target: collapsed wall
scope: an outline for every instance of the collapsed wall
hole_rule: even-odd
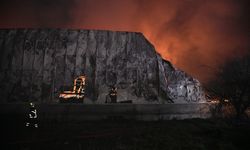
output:
[[[85,103],[104,103],[106,97],[110,86],[115,85],[118,89],[118,101],[132,100],[133,103],[191,103],[204,102],[205,98],[199,81],[186,74],[186,73],[173,67],[171,63],[161,58],[154,48],[145,38],[141,33],[129,32],[119,32],[96,30],[49,29],[2,29],[0,32],[0,48],[1,53],[0,58],[0,90],[1,102],[15,102],[36,101],[49,103],[58,101],[58,95],[64,90],[72,88],[73,81],[78,75],[86,75],[86,91]]]

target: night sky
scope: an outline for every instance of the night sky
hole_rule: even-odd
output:
[[[101,29],[142,32],[150,41],[163,58],[170,60],[173,64],[202,81],[205,82],[210,80],[218,69],[226,62],[237,57],[243,56],[250,51],[250,0],[0,0],[0,28],[22,28],[26,27],[37,28],[62,28]]]

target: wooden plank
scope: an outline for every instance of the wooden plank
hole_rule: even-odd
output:
[[[64,83],[65,89],[70,90],[72,90],[73,83],[75,76],[75,71],[76,55],[76,51],[78,43],[78,39],[79,33],[77,30],[69,30],[68,33],[67,49],[65,62],[65,66]]]
[[[1,67],[0,65],[2,71],[1,80],[0,79],[1,85],[1,98],[6,101],[7,100],[8,102],[9,98],[9,95],[11,90],[13,86],[13,84],[11,81],[11,68],[10,70],[11,64],[11,60],[13,56],[12,54],[13,50],[13,47],[15,39],[16,33],[18,31],[14,30],[9,30],[7,34],[5,35],[6,37],[3,43],[3,48],[1,51]]]
[[[107,86],[109,86],[113,85],[117,83],[117,77],[116,64],[114,63],[117,63],[118,59],[116,59],[116,51],[117,43],[115,42],[117,37],[117,33],[115,32],[113,33],[108,33],[108,37],[107,50],[107,67],[106,78],[106,82]]]
[[[126,86],[126,68],[128,56],[127,56],[125,48],[126,48],[127,41],[127,39],[128,41],[126,32],[118,32],[118,35],[116,39],[117,46],[116,53],[116,59],[118,59],[119,60],[115,63],[114,64],[116,68],[117,72],[117,84],[118,88],[125,88]]]
[[[102,31],[98,32],[98,33],[96,37],[98,43],[96,49],[96,75],[95,82],[95,86],[99,91],[99,88],[103,88],[106,82],[106,70],[107,64],[106,66],[107,56],[107,50],[105,46],[107,42],[107,35],[108,37],[107,31]]]
[[[0,67],[1,70],[5,70],[9,69],[11,61],[10,63],[10,61],[12,56],[12,52],[14,43],[14,39],[17,31],[15,30],[9,30],[9,31],[6,35],[5,41],[3,47],[1,57],[1,67],[0,65],[1,69]]]
[[[54,93],[55,69],[56,67],[55,63],[56,45],[57,44],[56,41],[59,35],[58,32],[58,30],[52,29],[54,30],[49,30],[47,39],[46,40],[47,45],[45,48],[44,60],[43,65],[43,73],[42,96],[42,101],[47,101],[45,102],[52,101]]]
[[[26,37],[24,44],[24,50],[23,57],[22,70],[23,68],[22,75],[22,83],[21,83],[23,91],[21,99],[22,99],[25,101],[33,101],[32,95],[31,91],[32,93],[32,70],[34,62],[36,39],[36,37],[39,31],[35,29],[31,30],[29,30]]]
[[[55,78],[53,79],[54,87],[53,85],[54,90],[54,94],[53,94],[56,101],[56,99],[63,90],[64,92],[64,84],[65,66],[65,61],[67,46],[68,36],[67,38],[68,32],[66,29],[60,29],[62,30],[58,30],[58,34],[59,34],[57,41],[56,39],[56,44],[55,61]]]
[[[5,55],[3,55],[5,52],[5,44],[6,36],[5,36],[8,32],[8,30],[5,30],[1,29],[0,32],[1,30],[0,35],[0,53],[1,51],[0,60],[0,81],[2,81],[2,78],[4,78],[3,74],[4,76],[4,70],[2,70],[1,66],[2,62],[3,61],[1,61],[3,56]],[[1,82],[0,83],[1,86]]]
[[[23,48],[27,30],[19,29],[17,31],[17,36],[16,36],[12,54],[13,54],[13,56],[11,62],[11,81],[13,84],[11,91],[10,89],[9,97],[10,101],[15,101],[13,102],[20,101],[21,94],[20,96],[20,94],[22,90],[21,82],[22,80],[22,70],[23,56],[24,50]]]
[[[86,55],[87,45],[88,31],[86,30],[80,30],[80,32],[78,38],[78,45],[76,53],[75,71],[75,74],[76,76],[85,75],[85,74],[86,67],[85,69],[86,62]]]
[[[42,95],[42,86],[43,76],[43,72],[44,66],[43,68],[44,60],[45,50],[48,46],[47,40],[48,36],[48,30],[42,29],[36,37],[35,46],[34,52],[35,50],[34,56],[34,60],[32,68],[32,83],[31,87],[32,93],[34,100],[39,101],[41,101]]]
[[[88,97],[92,100],[96,100],[95,91],[94,83],[96,74],[95,70],[96,66],[96,40],[95,35],[96,37],[96,32],[92,30],[90,30],[88,36],[88,44],[86,54],[86,78],[86,89],[85,94],[86,92],[86,97]]]

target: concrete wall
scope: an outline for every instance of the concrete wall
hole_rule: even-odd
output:
[[[103,104],[99,105],[73,104],[36,104],[39,119],[44,121],[45,120],[68,121],[77,121],[92,120],[115,119],[130,119],[151,121],[152,120],[163,120],[176,119],[199,118],[207,118],[211,117],[211,112],[210,110],[213,106],[207,103],[199,103],[195,104],[142,104]],[[0,104],[0,116],[14,116],[24,118],[28,115],[29,108],[29,104]]]

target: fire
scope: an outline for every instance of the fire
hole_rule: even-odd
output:
[[[85,84],[86,77],[84,76],[81,76],[77,77],[74,81],[73,90],[71,91],[65,91],[59,95],[60,100],[64,102],[66,99],[66,101],[72,99],[84,99],[85,89],[86,82]]]

